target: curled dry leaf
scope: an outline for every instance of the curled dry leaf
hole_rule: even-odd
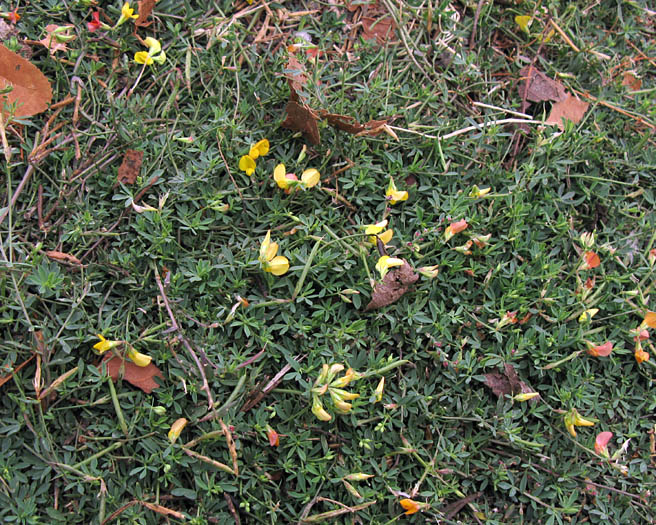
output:
[[[367,311],[383,307],[395,302],[405,294],[409,290],[410,286],[418,280],[419,276],[405,260],[403,265],[392,269],[387,273],[383,279],[382,283],[377,284],[374,288],[371,300],[364,310]]]
[[[163,374],[152,362],[144,367],[140,367],[131,361],[122,359],[108,352],[102,360],[106,363],[108,374],[115,383],[118,379],[122,367],[123,369],[123,374],[122,378],[134,386],[149,394],[160,385],[153,379],[156,377],[163,379]]]
[[[286,120],[282,122],[281,126],[295,131],[300,131],[311,144],[316,145],[320,144],[320,136],[317,123],[318,117],[314,111],[306,105],[290,99],[286,108],[287,115]]]
[[[17,117],[27,117],[43,112],[48,106],[52,98],[52,89],[49,81],[37,67],[17,54],[0,45],[0,91],[8,87],[14,88],[9,92],[0,96],[0,112],[5,103],[9,105],[16,103],[16,110],[13,115]]]
[[[381,46],[393,38],[394,34],[394,21],[389,15],[381,18],[376,18],[368,16],[363,16],[361,20],[362,26],[362,37],[366,40],[371,40],[375,38],[377,43]]]
[[[564,120],[569,120],[576,124],[581,121],[590,104],[570,94],[568,94],[566,98],[553,104],[550,114],[545,122],[548,124],[555,124],[562,130],[565,126]]]
[[[134,184],[140,172],[143,158],[143,151],[138,151],[129,149],[125,152],[121,166],[119,167],[117,179],[119,183],[130,185]]]
[[[65,253],[57,251],[46,251],[45,254],[47,257],[56,261],[61,262],[75,266],[79,267],[83,266],[82,265],[81,261],[76,257],[70,254]]]

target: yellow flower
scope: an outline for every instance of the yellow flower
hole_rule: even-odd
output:
[[[476,198],[481,198],[488,194],[491,190],[491,188],[487,188],[481,189],[476,185],[475,184],[469,194],[469,197]]]
[[[390,200],[390,204],[394,205],[398,202],[407,200],[409,195],[407,191],[398,191],[394,183],[393,178],[390,178],[390,182],[386,191],[386,198]]]
[[[97,337],[101,340],[92,347],[101,354],[122,344],[123,341],[106,340],[101,334],[97,334]]]
[[[175,443],[178,438],[188,422],[187,418],[178,418],[172,425],[168,433],[168,438],[171,443]]]
[[[239,164],[239,169],[245,172],[249,177],[253,174],[256,168],[256,164],[252,157],[245,155],[240,158]]]
[[[313,168],[311,168],[304,171],[301,176],[301,184],[304,189],[310,188],[315,186],[319,183],[320,179],[320,175],[319,171]]]
[[[149,49],[149,53],[151,56],[157,54],[161,51],[161,44],[157,39],[150,37],[148,37],[144,39],[144,43]]]
[[[594,426],[595,423],[592,421],[584,419],[578,412],[577,410],[573,408],[565,414],[564,418],[564,422],[567,429],[572,436],[572,437],[576,437],[576,433],[575,426]]]
[[[383,375],[380,380],[375,390],[374,395],[375,398],[374,403],[379,402],[382,400],[383,392],[384,390],[385,378]]]
[[[596,308],[593,308],[585,310],[579,317],[578,320],[579,323],[588,323],[599,311],[600,310]]]
[[[270,147],[269,141],[267,139],[263,139],[254,144],[250,149],[248,156],[255,160],[260,156],[264,156],[268,154]]]
[[[276,256],[278,249],[278,244],[270,241],[270,229],[266,235],[261,245],[260,250],[259,260],[264,271],[272,274],[278,276],[282,275],[288,271],[289,267],[289,262],[287,258],[283,256]]]
[[[377,241],[377,237],[385,245],[389,243],[393,236],[393,230],[391,229],[383,231],[386,226],[388,222],[386,219],[375,224],[365,225],[365,234],[370,235],[369,239],[371,243],[375,245]]]
[[[152,361],[152,357],[141,353],[137,351],[130,347],[127,352],[127,357],[134,362],[137,366],[141,367],[145,367],[149,365]]]
[[[426,503],[418,502],[407,498],[399,500],[401,505],[406,511],[404,514],[407,515],[413,514],[421,510],[428,508],[430,506]]]
[[[284,164],[280,163],[275,167],[274,172],[274,179],[277,184],[281,189],[286,190],[290,189],[290,182],[295,179],[287,178],[286,168]]]
[[[521,30],[527,34],[529,34],[530,33],[529,28],[532,22],[532,18],[531,16],[523,15],[519,15],[515,17],[515,21]]]
[[[152,57],[150,56],[148,52],[144,51],[141,51],[134,54],[134,61],[139,64],[152,65],[154,61]]]
[[[342,377],[335,380],[331,382],[331,387],[339,388],[347,386],[352,380],[356,380],[361,376],[356,371],[351,368],[349,368]],[[339,371],[343,369],[343,365],[333,365],[333,367],[338,366],[342,367]]]
[[[322,404],[318,397],[314,396],[313,399],[312,412],[319,420],[324,421],[330,421],[333,417],[324,409]]]
[[[527,392],[529,393],[524,393],[518,394],[513,397],[513,400],[521,402],[527,401],[534,398],[539,396],[539,393],[535,392]]]
[[[114,27],[114,29],[118,27],[130,19],[137,19],[139,15],[134,13],[134,9],[130,7],[129,2],[125,2],[122,7],[121,15]]]
[[[382,278],[384,278],[390,268],[398,266],[401,266],[405,263],[402,259],[390,257],[390,256],[385,255],[380,257],[376,265],[376,269],[380,272]]]

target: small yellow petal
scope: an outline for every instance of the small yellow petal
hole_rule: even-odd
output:
[[[531,16],[523,15],[519,15],[515,17],[515,21],[521,30],[527,34],[529,34],[529,27],[532,21],[532,17]]]
[[[365,234],[372,235],[374,235],[380,233],[386,227],[388,222],[387,220],[382,220],[384,221],[378,222],[379,223],[369,225],[365,225]]]
[[[149,53],[151,56],[160,53],[161,49],[161,43],[156,39],[152,37],[147,37],[144,39],[144,43],[149,49]]]
[[[267,261],[270,262],[273,260],[276,255],[278,251],[279,247],[278,243],[272,241],[269,245],[265,256]]]
[[[239,164],[239,169],[245,172],[249,177],[253,174],[256,168],[256,164],[254,159],[247,155],[241,157]]]
[[[262,139],[250,148],[249,154],[253,159],[257,159],[259,156],[263,156],[268,154],[270,146],[268,139]]]
[[[578,320],[579,323],[586,323],[590,321],[599,311],[599,309],[595,308],[585,310],[579,317]]]
[[[274,179],[278,186],[282,189],[287,189],[289,185],[289,181],[286,176],[286,170],[285,165],[281,163],[276,166],[274,170]]]
[[[314,397],[313,399],[312,412],[319,420],[324,421],[330,421],[333,417],[324,409],[322,404],[318,397]]]
[[[378,234],[378,239],[385,245],[389,244],[393,236],[393,230],[389,229],[379,235]]]
[[[134,60],[136,63],[150,65],[154,63],[153,58],[147,53],[149,52],[141,51],[134,54]]]
[[[306,188],[311,188],[318,184],[320,180],[320,175],[319,171],[313,168],[311,168],[304,171],[301,176],[301,180]]]
[[[267,257],[266,256],[268,252],[270,244],[270,230],[269,230],[261,244],[259,255],[259,260],[262,261],[268,261]]]
[[[127,357],[134,362],[137,366],[141,367],[145,367],[149,365],[152,361],[152,357],[141,353],[137,351],[132,348],[130,348],[127,353]]]
[[[168,433],[168,438],[172,444],[177,440],[185,426],[187,425],[188,421],[186,418],[178,418],[172,425]]]
[[[266,270],[274,275],[278,276],[282,275],[288,271],[289,267],[289,262],[287,258],[283,256],[277,256],[270,261]]]

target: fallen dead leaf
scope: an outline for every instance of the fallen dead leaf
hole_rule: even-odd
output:
[[[0,105],[3,101],[8,105],[18,103],[14,116],[19,117],[31,116],[43,112],[48,106],[52,98],[52,89],[49,81],[37,67],[17,54],[0,45],[0,90],[10,86],[14,89],[10,92],[0,96]]]
[[[399,299],[409,290],[410,286],[418,280],[419,276],[405,260],[403,265],[399,267],[391,269],[384,277],[382,283],[377,284],[374,288],[371,300],[364,310],[367,311],[383,307],[393,303]]]
[[[46,251],[45,255],[51,259],[61,262],[76,266],[81,267],[82,265],[81,261],[76,257],[72,255],[65,253],[57,251]]]
[[[284,73],[284,75],[288,80],[291,89],[294,94],[291,100],[296,100],[299,91],[302,91],[307,84],[307,78],[304,65],[300,62],[298,60],[293,53],[290,52],[288,61]]]
[[[498,397],[509,395],[513,395],[521,393],[531,393],[535,391],[529,386],[525,382],[521,381],[512,364],[506,363],[504,366],[504,372],[494,372],[485,374],[485,385],[492,389],[493,393]],[[528,401],[530,403],[538,403],[539,396]]]
[[[590,104],[570,94],[568,94],[564,100],[554,103],[550,113],[545,122],[548,124],[555,124],[562,130],[565,126],[564,120],[569,120],[576,124],[581,121]]]
[[[129,149],[125,152],[121,166],[119,167],[117,179],[119,183],[130,185],[134,184],[140,172],[143,158],[143,151],[138,151]]]
[[[158,377],[163,378],[162,372],[152,362],[145,367],[140,367],[128,360],[124,360],[119,357],[112,354],[106,354],[102,361],[106,363],[108,374],[115,383],[118,380],[121,369],[123,368],[123,379],[148,394],[152,393],[153,389],[158,388],[159,384],[153,378]]]
[[[47,34],[44,38],[37,42],[45,47],[49,50],[50,55],[54,55],[58,51],[68,51],[67,42],[59,42],[56,37],[55,33],[57,30],[59,35],[66,36],[71,41],[77,38],[75,35],[67,33],[72,28],[73,30],[73,26],[59,26],[55,24],[48,24],[45,29]]]
[[[368,16],[363,16],[361,20],[363,30],[362,33],[362,37],[366,40],[376,39],[377,44],[382,45],[391,40],[394,35],[394,21],[389,15],[382,18],[376,18]]]
[[[135,27],[147,27],[152,24],[152,20],[148,20],[151,14],[157,0],[140,0],[136,3],[138,4],[137,12],[139,16],[135,21]]]
[[[557,102],[567,99],[567,92],[564,86],[559,82],[551,79],[534,67],[526,66],[519,73],[522,79],[519,85],[519,93],[523,100],[526,90],[526,100],[533,102],[552,101]]]
[[[280,126],[297,131],[302,132],[308,141],[315,145],[320,144],[320,136],[317,123],[318,117],[307,105],[291,100],[290,100],[286,107],[287,116]]]
[[[633,72],[627,71],[623,73],[622,86],[627,87],[629,91],[636,91],[642,88],[642,83],[641,79],[636,77]]]

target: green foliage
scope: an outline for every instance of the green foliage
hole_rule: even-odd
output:
[[[3,166],[2,215],[31,161],[34,172],[0,228],[0,377],[12,376],[0,389],[0,521],[10,523],[98,523],[136,499],[183,513],[171,523],[231,523],[238,512],[243,523],[295,523],[309,516],[371,502],[355,519],[372,524],[409,521],[511,523],[645,523],[655,518],[652,445],[656,407],[652,366],[634,361],[632,334],[653,302],[654,264],[647,258],[656,238],[656,152],[647,124],[656,121],[648,60],[633,63],[644,88],[630,96],[616,73],[635,52],[629,41],[649,57],[655,54],[644,3],[544,4],[583,52],[576,53],[557,35],[545,46],[516,29],[514,15],[533,13],[534,1],[513,6],[483,2],[472,50],[469,46],[475,7],[454,20],[448,4],[381,1],[406,31],[400,41],[382,46],[356,38],[348,55],[334,52],[350,35],[345,9],[285,2],[288,12],[321,9],[321,13],[278,19],[281,4],[253,2],[251,15],[233,18],[235,3],[158,1],[154,25],[138,34],[161,40],[168,63],[142,69],[131,58],[141,47],[127,23],[107,40],[85,30],[91,15],[83,2],[33,2],[21,9],[20,34],[37,40],[48,23],[74,24],[78,37],[64,61],[39,51],[32,59],[52,81],[55,102],[77,93],[72,75],[85,79],[76,129],[70,103],[54,121],[65,123],[55,148],[38,163],[29,156],[49,113],[25,121],[22,131],[6,128],[13,159]],[[592,105],[582,122],[563,130],[532,125],[517,149],[518,129],[494,125],[440,141],[433,138],[522,109],[515,83],[520,68],[541,49],[536,64],[551,77],[642,119],[643,124],[602,104]],[[308,66],[310,104],[365,121],[393,116],[397,142],[387,134],[362,138],[321,126],[322,144],[303,151],[304,139],[280,126],[289,92],[284,72],[289,41],[302,29],[328,54]],[[396,304],[366,313],[378,251],[365,247],[362,226],[386,216],[395,232],[388,253],[417,267],[440,265],[435,279],[422,278]],[[120,381],[111,392],[99,357],[91,350],[97,335],[133,342],[163,371],[164,384],[149,395]],[[365,375],[349,385],[352,408],[324,423],[312,414],[312,388],[325,363],[340,363]],[[535,403],[497,398],[485,384],[486,374],[501,371],[506,363],[542,397]],[[322,186],[286,195],[272,181],[273,167],[281,161],[297,174],[314,167],[322,173]],[[259,246],[268,231],[291,265],[280,278],[260,271]],[[115,184],[118,167],[127,148],[144,151],[144,163],[135,185]],[[239,158],[263,137],[272,144],[251,178],[238,170]],[[602,430],[612,431],[611,456],[629,439],[626,453],[614,463],[594,454],[594,437]],[[136,503],[115,517],[115,523],[160,523],[162,517]],[[595,232],[600,267],[580,271],[583,232]],[[571,408],[597,424],[569,436],[562,419]],[[615,343],[610,357],[571,356],[589,341]],[[233,476],[200,456],[232,468],[234,460],[218,419],[230,427],[240,472]],[[410,199],[390,207],[384,196],[390,175]],[[420,515],[403,517],[399,499],[406,497],[431,505]],[[82,260],[82,268],[47,259],[47,249],[68,253]],[[270,9],[276,14],[268,21],[277,38],[252,44]],[[190,421],[174,445],[166,437],[171,424],[182,416]],[[34,390],[40,373],[40,392],[76,366],[77,370],[41,400]],[[444,243],[445,227],[464,218],[469,228]],[[188,342],[200,360],[214,403],[212,410]],[[159,273],[179,329],[174,329],[155,277]],[[454,250],[476,235],[492,234],[485,246]],[[438,23],[451,34],[450,51],[433,36]],[[579,314],[592,306],[601,310],[588,324],[578,323]],[[351,483],[360,499],[343,482],[352,473],[374,475]],[[381,375],[387,378],[381,403],[372,402]],[[267,424],[280,435],[279,447],[269,446]],[[468,196],[474,186],[493,189],[481,199]],[[541,119],[549,104],[533,104],[528,110]],[[448,505],[469,497],[468,504],[451,516]],[[325,521],[350,524],[354,516],[343,514]],[[137,214],[131,203],[158,209]],[[106,13],[115,20],[120,11],[117,2]],[[498,325],[511,311],[518,322]],[[275,389],[267,385],[286,366]],[[472,106],[474,100],[503,110]],[[262,400],[242,411],[263,391]],[[536,18],[530,32],[542,31]],[[589,47],[612,58],[602,60]]]

